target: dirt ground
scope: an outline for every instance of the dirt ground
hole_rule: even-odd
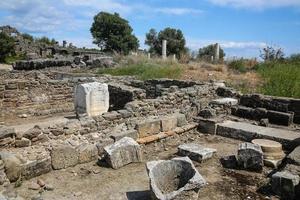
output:
[[[150,199],[149,182],[145,166],[146,161],[161,159],[169,159],[176,156],[177,148],[179,144],[193,142],[209,147],[217,149],[216,155],[211,159],[202,163],[194,162],[196,167],[209,184],[200,190],[199,200],[225,200],[278,199],[264,195],[257,192],[260,187],[266,184],[267,180],[266,176],[271,169],[265,168],[262,173],[250,172],[239,170],[224,169],[219,162],[220,157],[235,154],[237,150],[237,146],[241,141],[215,136],[200,134],[197,132],[177,136],[158,142],[143,146],[144,158],[144,162],[140,163],[130,164],[118,170],[114,170],[108,167],[102,162],[98,163],[94,162],[86,164],[78,165],[75,167],[57,171],[53,171],[49,173],[33,179],[22,182],[21,186],[17,188],[12,185],[6,189],[10,192],[16,192],[22,197],[26,199],[32,199],[55,200],[63,200],[67,199],[78,200],[85,199],[94,200],[146,200]],[[30,190],[28,187],[39,178],[43,180],[54,187],[54,191],[42,191]]]

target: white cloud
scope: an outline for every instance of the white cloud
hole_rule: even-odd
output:
[[[177,15],[194,14],[200,14],[204,12],[202,10],[186,8],[158,8],[156,9],[155,10],[155,11],[160,13],[173,15]]]
[[[287,7],[300,6],[300,0],[207,0],[210,2],[217,5],[224,6],[229,6],[237,8],[257,9],[263,9],[281,7]]]
[[[218,43],[220,44],[222,48],[229,49],[259,49],[266,46],[267,44],[263,42],[246,41],[246,42],[235,41],[231,41],[213,40],[203,40],[191,39],[187,39],[187,46],[192,49],[195,50],[208,45]]]

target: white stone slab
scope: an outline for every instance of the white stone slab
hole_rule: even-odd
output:
[[[108,111],[109,107],[109,98],[108,85],[104,83],[94,82],[90,83],[88,83],[77,85],[75,89],[75,109],[77,114],[86,114],[89,116],[95,116],[100,115]]]
[[[211,100],[211,104],[224,105],[228,105],[226,104],[232,105],[236,105],[238,104],[238,100],[233,98],[219,98],[221,99],[216,99],[212,101]]]
[[[191,159],[200,162],[206,160],[212,157],[215,152],[217,151],[216,149],[208,148],[205,147],[201,145],[193,143],[188,143],[190,144],[183,144],[178,147],[178,154],[182,156],[187,156]]]

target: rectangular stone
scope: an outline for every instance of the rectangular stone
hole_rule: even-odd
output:
[[[174,116],[170,116],[164,117],[161,119],[161,128],[162,128],[161,130],[165,132],[168,131],[175,129],[177,126],[177,118],[174,114]]]
[[[135,140],[138,139],[138,134],[137,130],[128,130],[126,131],[113,133],[111,136],[112,140],[113,138],[114,140],[115,141],[119,140],[125,137],[129,137]]]
[[[251,140],[258,138],[265,139],[269,139],[274,140],[281,143],[286,147],[290,144],[290,142],[298,138],[299,138],[299,133],[292,131],[282,129],[266,127],[258,126],[250,124],[243,122],[225,121],[225,122],[217,124],[217,135],[221,135],[221,136],[233,138],[245,141],[251,142]]]
[[[0,126],[0,139],[3,139],[8,137],[12,137],[16,135],[15,129],[14,128],[10,128],[5,126]]]
[[[199,123],[198,128],[199,131],[203,133],[211,134],[215,135],[216,134],[217,124],[220,121],[217,119],[208,119],[198,118],[197,122]]]
[[[89,116],[95,116],[100,115],[108,111],[109,107],[109,97],[108,86],[107,84],[103,84],[96,82],[92,82],[94,83],[88,83],[77,85],[75,89],[75,108],[76,112],[78,115],[82,114],[86,114]]]
[[[216,149],[208,148],[205,147],[197,144],[191,143],[189,144],[184,144],[179,146],[178,149],[178,154],[182,156],[187,156],[191,159],[196,161],[201,162],[210,158],[211,158],[216,151]]]
[[[299,176],[297,175],[291,174],[290,172],[286,171],[282,171],[280,172],[276,172],[276,173],[272,175],[271,184],[273,192],[278,195],[285,199],[294,199],[296,190],[297,190],[296,187],[299,183]]]
[[[269,120],[269,122],[274,124],[288,126],[293,123],[294,113],[287,113],[275,111],[268,111],[267,116],[267,117]]]
[[[137,124],[136,126],[136,130],[137,130],[139,134],[139,138],[145,137],[159,133],[161,130],[161,120],[159,119],[151,119]]]
[[[50,154],[51,158],[52,165],[53,169],[64,169],[75,165],[78,164],[78,153],[76,149],[69,145],[57,145],[53,146]]]

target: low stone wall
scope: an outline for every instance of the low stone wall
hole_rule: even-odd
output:
[[[15,79],[0,82],[0,118],[6,118],[15,116],[23,114],[36,115],[45,115],[53,113],[64,112],[68,112],[73,110],[73,89],[74,83],[68,81],[46,80],[30,80]]]
[[[17,61],[17,62],[13,64],[13,69],[16,70],[36,70],[53,67],[68,66],[70,66],[73,62],[72,60],[68,59],[41,59],[37,60],[21,61]]]
[[[254,94],[250,95],[243,95],[240,99],[240,104],[244,106],[255,108],[265,108],[269,110],[271,110],[283,112],[294,112],[294,123],[296,123],[300,124],[300,99],[289,98],[268,96],[257,94]]]

